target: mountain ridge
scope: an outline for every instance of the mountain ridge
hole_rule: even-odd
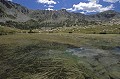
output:
[[[31,24],[32,22],[34,26],[31,27],[35,27],[37,28],[42,27],[49,27],[50,25],[50,27],[54,26],[52,27],[65,26],[74,26],[78,25],[76,26],[85,25],[89,25],[93,23],[94,24],[120,24],[120,12],[115,12],[117,11],[111,10],[95,14],[87,15],[80,13],[69,12],[64,9],[58,10],[32,10],[20,5],[21,4],[19,4],[5,0],[0,0],[0,22],[5,23],[5,22],[10,23],[11,23],[13,27],[17,27],[12,24],[16,22],[18,27],[19,23],[24,23],[23,25],[24,25],[31,26]],[[20,24],[21,26],[22,26],[22,24]]]

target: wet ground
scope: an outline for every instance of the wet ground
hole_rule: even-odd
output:
[[[80,63],[84,64],[87,68],[92,70],[93,71],[97,73],[96,76],[99,72],[99,76],[101,74],[100,78],[101,77],[102,78],[104,74],[105,75],[107,73],[108,75],[108,73],[112,75],[114,78],[109,78],[112,79],[120,79],[120,47],[118,47],[120,46],[116,47],[110,50],[105,50],[93,48],[87,47],[73,48],[69,48],[65,51],[71,53],[73,54],[71,55],[74,55],[78,57],[79,57],[79,63]],[[105,76],[104,77],[103,79],[105,79]],[[106,78],[107,79],[107,75]]]
[[[118,35],[99,35],[93,34],[95,35],[85,34],[35,34],[17,34],[15,35],[11,35],[1,36],[0,41],[0,79],[120,79],[120,36]]]

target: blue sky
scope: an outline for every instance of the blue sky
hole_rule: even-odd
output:
[[[102,12],[108,10],[113,10],[120,11],[120,0],[10,0],[8,1],[12,1],[20,4],[28,8],[33,9],[40,9],[44,10],[42,9],[49,10],[59,10],[64,8],[65,9],[68,11],[73,12],[77,12],[87,14],[91,13]]]

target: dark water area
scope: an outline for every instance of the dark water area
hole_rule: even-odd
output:
[[[119,52],[120,52],[120,46],[118,46],[113,49]]]
[[[65,51],[72,52],[79,52],[85,50],[85,48],[81,48],[83,47],[79,48],[69,48]]]
[[[108,50],[99,49],[87,47],[77,47],[69,48],[65,51],[68,52],[72,53],[72,55],[75,55],[79,57],[89,57],[102,56],[100,55],[105,56],[116,55],[120,55],[120,46],[115,46],[117,47],[112,48],[114,49]]]
[[[78,48],[69,48],[65,51],[68,52],[72,53],[72,54],[77,56],[80,57],[85,57],[83,56],[89,57],[93,57],[101,54],[106,55],[108,53],[106,51],[99,49],[93,48],[82,47]]]
[[[116,46],[116,47],[112,49],[112,52],[115,54],[119,54],[120,56],[120,46]]]

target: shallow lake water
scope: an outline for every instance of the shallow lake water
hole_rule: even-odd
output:
[[[83,47],[79,47],[81,48],[69,48],[65,51],[68,52],[72,53],[72,54],[77,56],[80,57],[86,56],[87,57],[91,57],[96,56],[101,54],[105,55],[109,54],[107,53],[109,52],[101,49],[91,48]]]

